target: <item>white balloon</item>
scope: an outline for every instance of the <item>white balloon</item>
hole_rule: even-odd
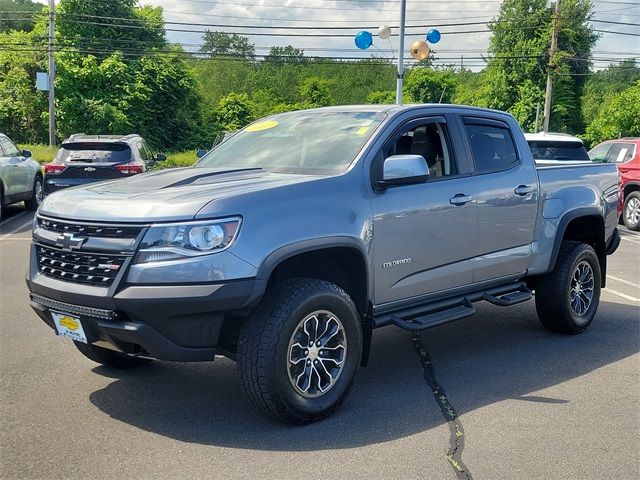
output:
[[[384,40],[390,38],[391,34],[391,28],[388,26],[384,25],[384,26],[379,27],[377,33],[378,37]]]

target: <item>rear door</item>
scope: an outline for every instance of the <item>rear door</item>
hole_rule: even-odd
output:
[[[475,236],[476,215],[475,194],[472,182],[469,182],[469,167],[463,150],[458,149],[460,133],[457,129],[454,116],[425,116],[407,122],[397,129],[377,155],[372,165],[373,172],[380,171],[384,158],[398,154],[415,154],[423,156],[430,168],[430,179],[425,183],[398,186],[375,192],[372,200],[374,231],[373,239],[375,279],[375,302],[377,306],[434,293],[438,291],[473,283],[473,267],[470,259]]]
[[[517,143],[508,124],[501,120],[481,117],[463,116],[464,129],[474,162],[475,175],[474,180],[477,191],[477,227],[474,244],[479,254],[474,258],[474,282],[480,282],[525,273],[530,258],[538,205],[538,176],[529,152],[520,150],[516,147]]]

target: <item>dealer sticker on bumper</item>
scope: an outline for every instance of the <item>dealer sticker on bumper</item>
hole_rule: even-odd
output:
[[[51,312],[52,317],[55,323],[58,335],[68,338],[72,340],[87,343],[86,336],[79,318],[68,314]]]

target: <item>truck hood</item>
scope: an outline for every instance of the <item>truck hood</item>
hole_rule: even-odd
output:
[[[220,198],[232,196],[309,181],[318,178],[317,176],[272,173],[259,168],[232,169],[228,168],[177,168],[137,175],[123,179],[111,180],[62,190],[46,197],[39,210],[41,215],[78,220],[110,222],[144,222],[190,220],[207,204]]]

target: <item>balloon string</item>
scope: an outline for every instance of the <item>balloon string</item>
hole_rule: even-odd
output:
[[[389,58],[384,51],[383,51],[375,45],[372,46],[377,50],[388,60],[389,60]]]
[[[396,55],[392,45],[391,42],[390,38],[387,38],[392,54],[392,58],[391,61],[393,62],[395,59]]]

